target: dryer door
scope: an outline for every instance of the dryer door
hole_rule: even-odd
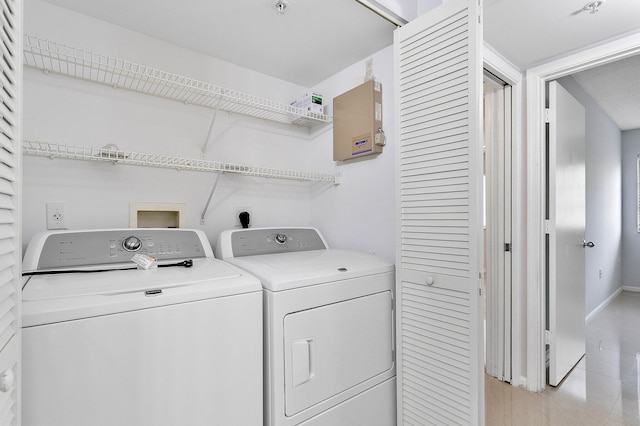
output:
[[[286,389],[285,412],[287,416],[292,416],[308,408],[393,368],[392,299],[391,292],[386,291],[286,315],[284,320],[285,366],[285,385]]]

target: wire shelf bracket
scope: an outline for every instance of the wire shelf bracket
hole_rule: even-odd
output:
[[[211,136],[212,132],[216,119],[219,108],[218,104],[214,109],[213,115],[210,123],[206,137],[205,142],[202,148],[202,154],[205,154],[210,141]]]

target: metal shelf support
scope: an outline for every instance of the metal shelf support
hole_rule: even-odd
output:
[[[220,107],[216,106],[209,126],[205,142],[202,149],[202,153],[205,154],[210,141],[211,135],[216,119],[219,108]]]
[[[201,225],[205,225],[205,220],[206,214],[208,210],[213,196],[217,187],[220,176],[220,173],[217,173],[213,185],[206,202],[203,210],[201,214],[200,223]]]

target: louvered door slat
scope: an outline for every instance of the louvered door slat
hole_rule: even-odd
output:
[[[4,149],[12,153],[15,153],[14,145],[14,141],[11,136],[13,135],[4,135],[6,134],[0,132],[0,148]]]
[[[433,238],[420,240],[414,243],[413,241],[405,242],[401,248],[406,249],[419,251],[422,250],[428,250],[434,247],[440,247],[443,253],[445,252],[453,254],[468,254],[468,246],[458,241],[442,240],[443,239],[438,240]]]
[[[432,83],[429,88],[433,90],[430,92],[425,91],[426,87],[413,88],[409,87],[404,90],[400,94],[405,97],[399,106],[402,111],[420,104],[421,102],[438,104],[442,102],[446,97],[455,98],[461,96],[465,89],[466,81],[464,71],[454,72],[448,74],[444,77]]]
[[[450,0],[439,7],[396,31],[395,45],[398,158],[398,257],[397,261],[398,281],[397,321],[398,357],[398,425],[476,425],[484,422],[480,321],[479,274],[481,267],[481,219],[482,143],[480,139],[481,65],[480,55],[481,35],[476,4],[465,0]]]
[[[15,166],[15,157],[12,153],[7,151],[3,149],[0,149],[0,163],[2,163],[8,166],[9,167],[14,168]],[[5,121],[0,118],[0,122],[1,122]],[[11,125],[8,122],[7,125]]]
[[[0,238],[4,239],[7,238],[14,238],[16,235],[15,228],[13,225],[4,223],[6,224],[0,224]]]
[[[7,209],[11,210],[11,209],[15,208],[12,196],[6,194],[2,194],[0,191],[0,209]]]
[[[416,161],[413,156],[416,156],[462,148],[466,146],[466,140],[464,140],[463,135],[453,135],[447,138],[441,139],[430,144],[417,144],[404,146],[401,151],[401,157],[406,164],[410,164]]]
[[[14,86],[15,82],[12,78],[10,81],[10,77],[6,74],[2,73],[0,73],[0,84],[2,88],[2,89],[5,93],[5,96],[11,99],[15,98]]]
[[[2,54],[3,64],[3,68],[8,70],[12,73],[17,72],[16,59],[11,48],[11,43],[8,39],[4,30],[0,30],[0,53]]]
[[[13,195],[15,195],[15,189],[11,182],[12,181],[0,180],[0,194]]]
[[[401,203],[402,212],[409,211],[413,209],[426,212],[468,212],[468,206],[461,201],[457,205],[454,200],[450,203],[444,202],[441,200],[426,201],[422,200],[408,200]],[[465,181],[461,181],[458,183],[466,183]],[[456,180],[459,178],[451,178]]]

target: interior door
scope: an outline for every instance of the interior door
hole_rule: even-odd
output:
[[[585,353],[585,159],[585,108],[556,82],[549,82],[549,136],[548,159],[548,204],[549,210],[548,229],[549,233],[548,266],[548,334],[550,363],[549,364],[549,384],[556,387]]]
[[[2,53],[0,61],[0,93],[0,408],[0,426],[20,425],[20,315],[21,261],[20,212],[21,140],[22,22],[22,14],[23,2],[15,0],[0,0],[0,47]]]
[[[397,30],[394,45],[396,113],[397,179],[397,299],[396,303],[398,395],[398,425],[484,425],[484,388],[482,342],[482,299],[480,295],[482,283],[482,168],[481,113],[482,91],[482,36],[480,8],[474,1],[451,0]]]

